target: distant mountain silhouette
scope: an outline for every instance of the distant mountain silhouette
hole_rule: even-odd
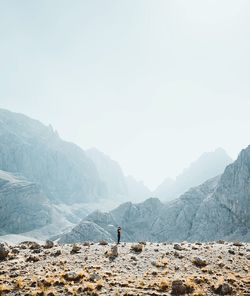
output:
[[[207,180],[223,173],[225,167],[233,161],[221,147],[212,152],[207,152],[203,154],[194,162],[187,168],[183,172],[183,173],[176,177],[176,180],[174,180],[167,178],[163,183],[159,185],[157,189],[153,192],[153,196],[157,197],[164,201],[175,199],[192,187],[198,186]]]

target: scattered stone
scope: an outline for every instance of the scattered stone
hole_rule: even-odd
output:
[[[144,245],[145,246],[146,246],[146,242],[145,241],[141,241],[137,243]]]
[[[44,246],[45,249],[49,249],[54,247],[54,242],[50,240],[46,240],[46,242]]]
[[[214,290],[216,291],[213,291],[217,294],[224,295],[231,295],[233,291],[232,287],[227,284],[228,283],[224,283],[220,285],[219,286],[219,287]]]
[[[187,288],[185,284],[180,280],[174,280],[172,283],[172,292],[171,290],[172,295],[183,295],[187,293]]]
[[[99,243],[99,245],[108,245],[108,242],[104,240],[101,240]]]
[[[30,242],[28,243],[29,249],[33,250],[38,249],[42,248],[41,247],[40,244],[39,244],[35,242]]]
[[[207,264],[206,260],[199,257],[195,257],[193,261],[193,264],[196,266],[201,268],[202,267],[208,266],[207,265]]]
[[[30,256],[26,258],[26,262],[38,262],[40,260],[38,256],[36,256],[30,255]]]
[[[90,242],[84,242],[83,245],[84,246],[90,247]]]
[[[83,276],[80,274],[75,273],[77,272],[68,272],[64,274],[63,277],[65,280],[69,281],[78,282]]]
[[[228,252],[230,254],[235,255],[235,251],[231,249],[229,249]]]
[[[136,261],[137,261],[137,258],[135,256],[131,256],[131,260]]]
[[[244,245],[242,242],[236,241],[232,243],[234,244],[232,245],[239,247],[245,246]]]
[[[9,253],[9,249],[7,245],[8,244],[1,243],[0,246],[0,261],[3,260],[5,260],[7,257]]]
[[[79,253],[79,252],[81,249],[81,247],[75,244],[74,243],[70,252],[72,254]]]
[[[13,254],[19,254],[21,252],[16,248],[14,248],[11,250]]]
[[[56,257],[60,256],[62,254],[61,250],[56,250],[55,252],[51,253],[51,256]]]
[[[180,245],[178,244],[174,244],[173,248],[176,250],[181,251],[185,249]]]
[[[119,246],[115,245],[111,247],[111,256],[113,257],[117,257],[118,255],[118,247]]]
[[[95,282],[101,279],[100,275],[96,273],[92,273],[89,277],[89,279],[91,282]]]
[[[218,240],[217,243],[220,244],[225,244],[225,241],[223,240]]]

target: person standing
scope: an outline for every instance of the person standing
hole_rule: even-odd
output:
[[[117,244],[120,244],[121,232],[121,227],[119,226],[117,230]]]

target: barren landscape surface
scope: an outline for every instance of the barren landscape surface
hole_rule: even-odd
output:
[[[221,241],[208,243],[151,243],[147,242],[135,243],[123,243],[117,246],[108,244],[104,241],[99,243],[85,243],[73,245],[58,245],[48,242],[44,245],[40,245],[34,242],[25,242],[18,245],[0,244],[0,295],[91,295],[176,295],[239,295],[250,296],[250,244],[246,243]]]

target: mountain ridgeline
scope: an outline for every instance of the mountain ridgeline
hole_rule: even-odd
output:
[[[89,215],[75,228],[61,236],[59,241],[63,243],[72,241],[76,241],[75,237],[77,234],[77,241],[81,241],[92,240],[97,241],[101,238],[116,240],[115,228],[119,225],[123,227],[123,240],[128,241],[146,240],[147,241],[207,241],[220,239],[250,241],[250,145],[240,153],[236,161],[227,166],[223,174],[213,178],[196,187],[190,189],[177,199],[168,202],[164,204],[158,198],[151,198],[142,203],[136,204],[129,202],[121,205],[115,209],[107,213],[96,211]],[[80,229],[84,229],[86,224],[91,228],[98,227],[100,236],[93,236],[88,232],[79,232]]]
[[[11,234],[28,234],[40,239],[39,235],[57,237],[61,243],[105,239],[113,242],[116,238],[116,226],[123,226],[123,240],[130,241],[144,240],[153,241],[201,241],[221,239],[250,241],[250,146],[243,150],[234,163],[221,148],[211,153],[204,154],[174,181],[165,182],[153,194],[142,182],[138,182],[131,176],[125,176],[118,164],[103,153],[94,148],[84,151],[76,145],[62,140],[57,133],[51,126],[46,126],[38,121],[23,115],[0,109],[0,235]],[[108,212],[95,211],[91,213],[92,209],[103,207],[108,204],[119,206]],[[151,196],[161,197],[161,201],[157,198]]]
[[[0,224],[1,233],[21,233],[50,224],[53,219],[53,213],[59,209],[60,214],[73,221],[79,221],[85,211],[81,211],[85,204],[97,204],[104,201],[113,201],[116,205],[130,199],[126,178],[118,164],[96,149],[84,151],[75,144],[62,140],[57,133],[51,126],[46,126],[41,123],[22,114],[14,113],[0,108],[0,199],[1,203],[0,208],[1,213]],[[74,205],[78,205],[79,211]],[[143,197],[148,198],[150,194]],[[73,214],[72,214],[71,207],[73,207]]]
[[[47,127],[37,121],[20,114],[13,113],[5,110],[0,110],[0,169],[12,173],[18,173],[30,181],[38,184],[50,201],[57,202],[72,203],[92,200],[97,200],[106,196],[105,184],[103,184],[93,163],[86,155],[83,150],[74,144],[63,141],[51,127]]]
[[[198,186],[207,180],[223,173],[224,169],[228,165],[233,161],[227,154],[223,149],[219,148],[212,152],[207,152],[203,154],[194,162],[179,175],[173,180],[169,178],[165,179],[163,183],[159,185],[155,191],[153,192],[153,196],[157,197],[163,200],[163,201],[172,200],[178,197],[192,187]]]

